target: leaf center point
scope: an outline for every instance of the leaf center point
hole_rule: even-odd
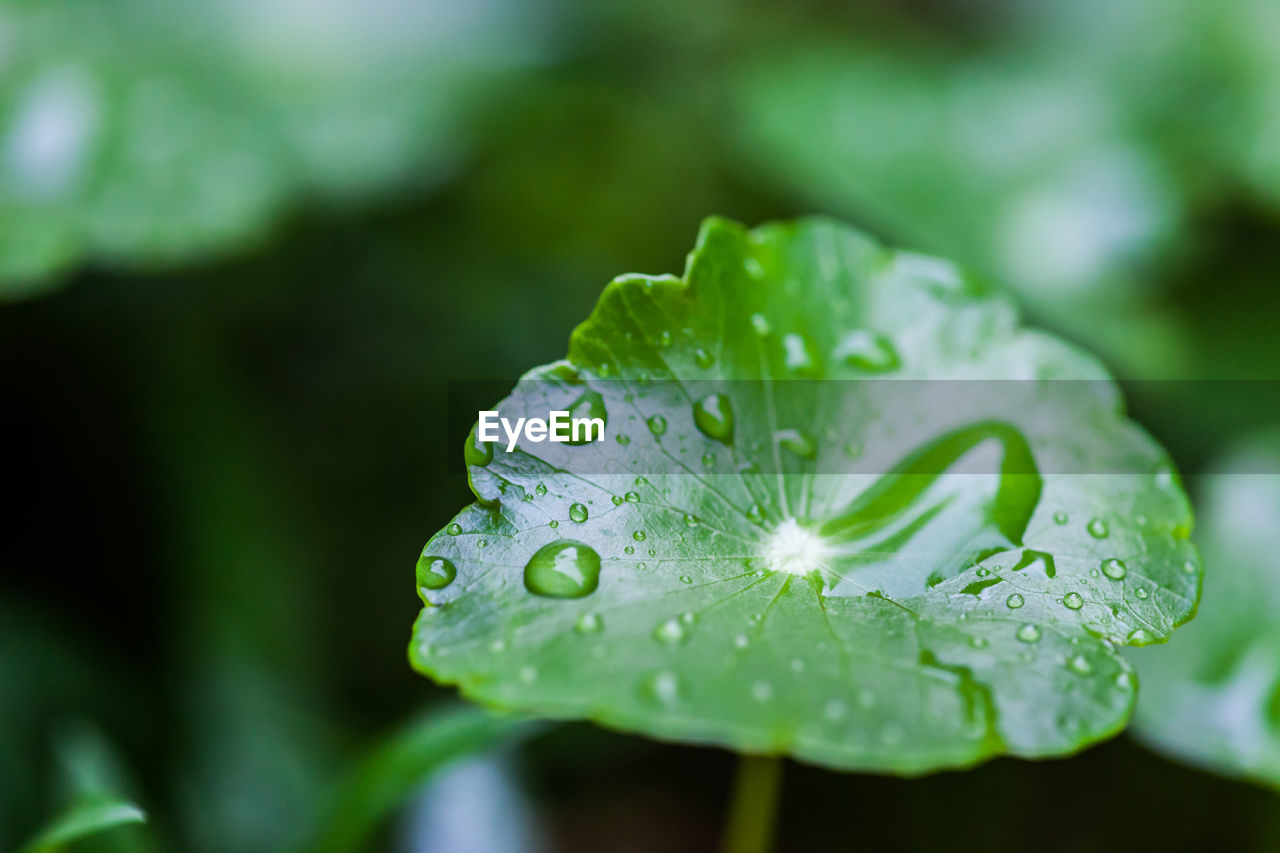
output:
[[[769,570],[798,575],[805,575],[825,569],[828,559],[832,553],[825,540],[815,532],[805,528],[794,518],[786,518],[774,531],[766,543],[765,558]]]

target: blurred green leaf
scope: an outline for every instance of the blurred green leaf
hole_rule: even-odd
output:
[[[107,794],[87,795],[74,804],[52,821],[33,839],[20,849],[20,853],[44,853],[59,850],[72,842],[126,825],[146,822],[146,814],[131,802]]]
[[[451,763],[469,755],[513,743],[535,732],[540,725],[531,720],[500,716],[472,706],[455,706],[434,709],[389,737],[358,764],[338,790],[321,831],[307,849],[336,853],[360,849],[369,834],[431,776]]]
[[[175,7],[157,0],[35,0],[0,7],[5,49],[0,95],[0,298],[29,295],[84,261],[131,267],[155,267],[218,255],[250,245],[300,200],[318,198],[348,202],[427,186],[449,170],[465,150],[465,122],[477,91],[489,91],[509,69],[526,64],[543,51],[544,34],[528,13],[540,4],[519,0],[405,5],[395,0],[255,3],[248,0],[204,0]]]
[[[1280,433],[1254,439],[1223,460],[1216,473],[1206,477],[1200,538],[1207,566],[1202,604],[1195,621],[1168,645],[1136,658],[1143,695],[1135,715],[1134,732],[1140,739],[1171,757],[1230,776],[1243,776],[1280,788],[1280,624],[1276,617],[1280,599]]]
[[[484,703],[554,717],[578,717],[663,738],[720,744],[744,751],[786,753],[829,767],[904,773],[968,764],[993,755],[1059,756],[1119,730],[1129,714],[1135,688],[1116,645],[1161,641],[1193,611],[1198,573],[1189,508],[1165,453],[1123,416],[1117,392],[1094,360],[1048,336],[1020,328],[1013,308],[943,261],[885,249],[856,231],[820,219],[747,230],[719,219],[705,224],[683,278],[624,276],[614,281],[571,341],[569,360],[533,370],[496,409],[510,419],[564,409],[608,419],[608,441],[584,446],[521,443],[512,454],[473,439],[465,452],[477,501],[426,544],[417,568],[423,603],[410,650],[414,667]],[[950,400],[923,411],[892,399],[920,385],[867,379],[1087,379],[1058,418],[1034,407],[1055,383],[1027,383],[1028,396]],[[979,476],[951,470],[978,446],[1001,450],[1000,470]],[[859,474],[857,458],[896,460],[896,465]]]

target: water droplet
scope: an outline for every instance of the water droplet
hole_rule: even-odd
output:
[[[550,528],[554,529],[558,528],[559,524],[558,520],[553,519],[549,523]]]
[[[665,348],[671,346],[673,339],[671,333],[667,330],[662,330],[658,336],[656,342],[657,346]]]
[[[1137,646],[1147,645],[1155,642],[1154,636],[1144,629],[1138,628],[1130,632],[1127,637],[1127,643]]]
[[[990,571],[985,567],[979,567],[975,573],[979,578],[984,578],[990,575]]]
[[[705,396],[695,403],[693,409],[695,424],[700,431],[709,438],[727,444],[732,441],[734,426],[734,415],[731,403],[727,395],[716,393]]]
[[[621,505],[624,501],[623,496],[613,495],[612,494],[611,499],[612,503],[617,506]]]
[[[841,699],[828,699],[823,706],[823,714],[826,719],[833,722],[843,719],[847,713],[847,706]]]
[[[775,437],[780,447],[804,459],[812,459],[816,456],[817,446],[815,440],[804,432],[792,429],[779,431]]]
[[[653,635],[654,639],[668,645],[680,644],[688,637],[684,627],[677,618],[671,618],[662,622],[654,628]]]
[[[461,534],[462,530],[461,526],[457,522],[451,523],[446,527],[446,533],[451,536],[456,536]]]
[[[519,671],[518,675],[520,680],[526,684],[530,684],[536,681],[539,673],[537,667],[530,665],[524,665]]]
[[[618,444],[623,446],[629,445],[630,441],[631,441],[628,435],[622,434],[618,434],[615,439]]]
[[[570,418],[598,420],[607,425],[608,416],[602,396],[598,393],[593,391],[586,391],[569,408]],[[567,443],[573,445],[580,445],[588,443],[595,437],[603,435],[603,427],[597,426],[571,431],[571,440]],[[572,438],[574,434],[578,435],[576,439]]]
[[[1017,639],[1025,643],[1035,643],[1039,641],[1041,637],[1041,630],[1037,625],[1030,623],[1025,623],[1018,628],[1016,635]]]
[[[750,316],[750,322],[756,334],[763,337],[769,334],[771,330],[770,324],[764,315],[759,313],[755,313]]]
[[[641,530],[637,530],[633,532],[632,537],[635,541],[644,541],[647,537],[645,531]]]
[[[492,641],[489,647],[492,652],[499,653],[505,650],[507,645],[506,641],[500,637]]]
[[[697,620],[696,614],[691,611],[682,612],[679,617],[680,622],[686,626],[692,626]]]
[[[899,356],[888,337],[865,330],[858,330],[850,333],[841,340],[834,353],[834,357],[849,366],[863,371],[879,373],[895,370],[900,364]]]
[[[640,501],[640,495],[635,491],[629,491],[625,493],[625,500],[629,502],[636,503]]]
[[[1136,597],[1143,600],[1147,599],[1149,594],[1147,589],[1144,587],[1138,587],[1135,591]]]
[[[793,673],[800,674],[805,670],[805,661],[801,658],[793,658],[790,662],[789,666]]]
[[[752,698],[759,702],[767,702],[773,697],[773,687],[768,681],[758,680],[751,685],[751,692]]]
[[[782,340],[784,353],[784,364],[787,369],[797,374],[813,376],[821,372],[816,356],[807,340],[799,334],[789,333],[784,336]]]
[[[1083,655],[1077,654],[1068,659],[1067,665],[1069,669],[1078,674],[1085,675],[1089,674],[1093,668],[1089,661]]]
[[[1105,538],[1109,535],[1109,526],[1105,520],[1095,517],[1088,522],[1087,531],[1092,537],[1100,539]]]
[[[624,552],[628,555],[632,555],[635,553],[635,549],[633,545],[628,545],[624,547]]]
[[[1056,524],[1061,525],[1068,524],[1069,518],[1068,513],[1059,511],[1054,514],[1053,519]]]
[[[680,582],[687,585],[692,584],[693,580],[691,576],[687,575],[683,575],[679,577]]]
[[[667,420],[661,415],[654,415],[647,420],[647,424],[650,432],[656,436],[660,436],[666,433],[667,427]]]
[[[1183,572],[1187,574],[1194,574],[1196,570],[1196,566],[1193,561],[1187,560],[1189,561],[1185,561],[1182,567]]]
[[[692,514],[686,513],[683,516],[683,522],[686,527],[691,528],[698,526],[698,518]]]
[[[547,495],[547,488],[544,484],[540,483],[536,485],[535,490],[536,493],[539,497]]]
[[[697,348],[694,353],[695,363],[701,368],[706,369],[712,367],[715,361],[713,356],[706,350],[702,348]]]
[[[641,688],[643,694],[662,705],[670,707],[674,705],[679,701],[682,688],[679,680],[675,673],[668,670],[661,670],[649,676],[642,681]]]
[[[480,539],[477,543],[477,547],[482,548],[486,548],[489,542],[485,539]]]
[[[745,649],[749,644],[749,639],[744,634],[739,634],[734,637],[733,643],[736,648],[741,649]]]
[[[444,588],[454,581],[457,573],[454,564],[446,558],[430,555],[424,552],[417,561],[416,570],[417,585],[421,588],[436,590]]]
[[[580,615],[575,622],[574,628],[577,633],[584,634],[590,634],[599,633],[603,627],[603,621],[600,616],[594,613],[588,612]]]
[[[1079,593],[1073,592],[1069,592],[1064,597],[1062,601],[1063,605],[1069,609],[1074,610],[1080,610],[1084,603],[1084,599]]]
[[[743,266],[748,275],[756,279],[763,279],[766,274],[765,267],[755,258],[749,257],[743,260]]]
[[[716,461],[714,454],[710,452],[707,452],[702,455],[701,460],[704,467],[709,469],[715,467]]]
[[[583,523],[588,519],[589,515],[587,507],[581,503],[573,503],[569,510],[569,516],[571,520],[577,523]]]
[[[464,459],[467,465],[479,467],[487,466],[492,460],[494,455],[494,445],[490,442],[482,442],[477,439],[475,426],[473,426],[464,445]]]
[[[1024,606],[1025,602],[1024,597],[1018,593],[1013,593],[1006,600],[1007,607],[1011,609],[1018,609]]]
[[[565,540],[546,544],[531,557],[524,570],[524,584],[529,591],[542,596],[561,598],[576,598],[588,595],[597,588],[600,569],[600,559],[595,551],[583,543]]]
[[[974,636],[970,638],[969,644],[974,648],[978,648],[979,649],[987,647],[989,641],[985,638],[980,636]]]
[[[763,512],[759,504],[753,503],[748,509],[746,513],[747,518],[754,523],[760,523],[764,518]]]

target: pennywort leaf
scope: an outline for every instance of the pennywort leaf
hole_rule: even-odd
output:
[[[1162,642],[1194,609],[1199,569],[1187,500],[1165,452],[1123,415],[1119,395],[1097,362],[1051,337],[1020,327],[1011,305],[944,261],[886,249],[859,232],[823,219],[747,229],[715,218],[704,225],[683,277],[626,275],[609,284],[591,317],[573,333],[567,360],[530,371],[496,408],[505,417],[585,412],[606,422],[605,441],[574,444],[519,440],[511,453],[473,430],[465,454],[475,501],[427,543],[417,567],[423,605],[409,652],[415,668],[480,702],[552,717],[582,718],[651,736],[795,757],[839,769],[917,773],[1006,753],[1031,757],[1067,754],[1124,726],[1136,688],[1118,645]]]
[[[1192,626],[1167,646],[1134,657],[1144,687],[1133,729],[1140,739],[1170,756],[1232,776],[1243,776],[1280,788],[1280,625],[1276,618],[1280,598],[1280,434],[1255,439],[1236,451],[1209,478],[1203,496],[1201,541],[1207,563],[1204,605]]]

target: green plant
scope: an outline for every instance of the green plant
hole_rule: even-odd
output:
[[[1274,433],[1248,442],[1221,462],[1203,490],[1203,525],[1199,537],[1212,570],[1207,576],[1203,611],[1187,632],[1168,645],[1135,658],[1144,690],[1135,717],[1134,732],[1148,745],[1177,759],[1232,776],[1242,776],[1280,788],[1280,636],[1275,613],[1280,604],[1280,571],[1276,571],[1280,539],[1274,520],[1280,515],[1280,443]]]
[[[1136,686],[1118,646],[1161,642],[1194,612],[1200,572],[1187,501],[1167,455],[1123,415],[1118,394],[1096,361],[1049,336],[1021,328],[1008,302],[943,261],[885,249],[857,231],[820,219],[750,230],[716,218],[704,225],[683,277],[624,276],[610,284],[590,318],[573,333],[567,360],[530,371],[497,410],[522,416],[562,409],[607,420],[607,441],[584,446],[520,444],[512,454],[470,435],[465,455],[476,500],[426,544],[416,572],[423,606],[409,651],[415,668],[485,704],[551,717],[580,718],[657,737],[725,746],[749,755],[788,755],[835,769],[915,774],[1003,755],[1062,756],[1121,729],[1131,712]],[[777,775],[747,762],[733,827],[770,800]],[[960,468],[978,448],[994,449],[1000,463],[980,474]],[[948,380],[964,390],[936,406],[937,385],[912,393],[925,380]],[[976,380],[1014,380],[995,394],[968,395]]]

